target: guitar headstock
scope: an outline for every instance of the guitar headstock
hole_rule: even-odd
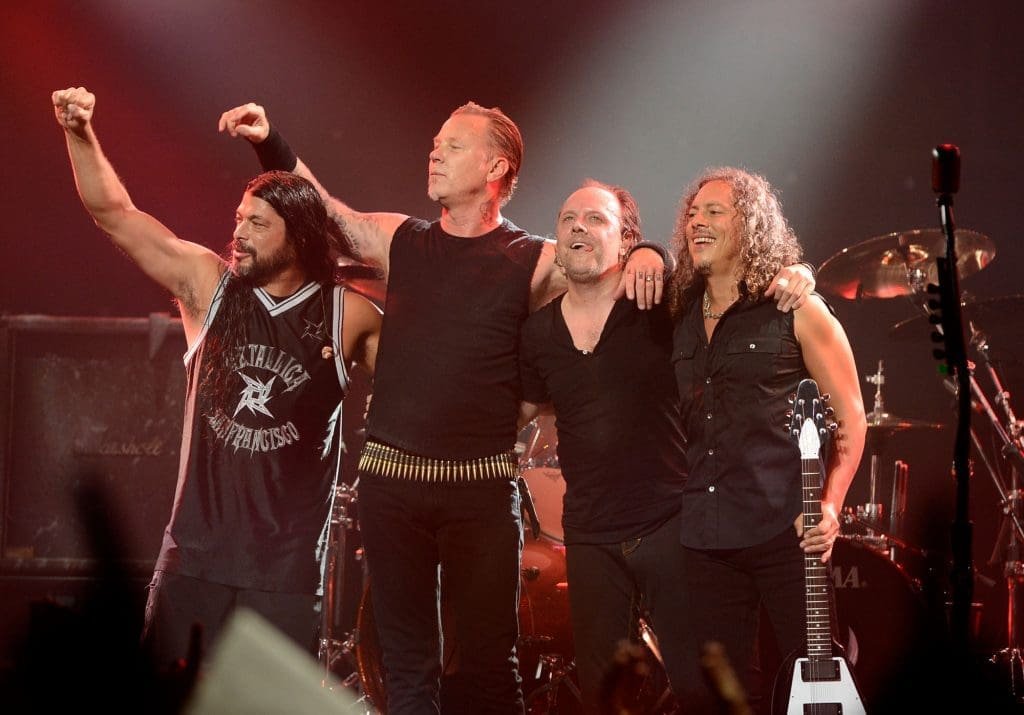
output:
[[[812,379],[804,379],[799,383],[796,394],[791,398],[792,409],[789,415],[788,432],[799,448],[803,459],[821,459],[827,462],[827,450],[830,444],[830,438],[837,425],[831,420],[832,408],[827,406],[829,395],[821,395],[816,382]]]

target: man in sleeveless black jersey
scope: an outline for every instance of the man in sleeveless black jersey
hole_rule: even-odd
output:
[[[683,496],[681,540],[685,550],[685,572],[698,642],[720,641],[745,686],[756,697],[762,690],[752,673],[759,609],[765,607],[783,656],[805,643],[804,553],[820,554],[826,561],[839,530],[838,515],[862,454],[866,429],[864,410],[852,351],[841,325],[821,298],[815,295],[792,313],[779,313],[763,295],[778,267],[799,259],[800,248],[766,179],[735,168],[708,169],[684,192],[674,234],[680,266],[670,293],[676,323],[672,358],[681,400],[682,423],[687,440],[689,474]],[[806,376],[816,380],[822,394],[829,393],[839,427],[822,491],[820,524],[801,535],[803,506],[800,451],[784,429],[788,398]],[[703,712],[697,692],[687,711]]]
[[[334,284],[330,243],[344,240],[315,188],[305,179],[286,172],[263,173],[248,184],[238,207],[228,261],[200,245],[180,239],[155,218],[136,208],[101,149],[92,124],[96,96],[80,87],[52,93],[56,119],[63,128],[80,198],[97,225],[149,276],[171,292],[179,306],[188,346],[185,361],[188,389],[178,485],[147,603],[145,640],[160,670],[188,656],[193,624],[201,626],[201,651],[211,644],[234,607],[251,607],[309,651],[316,641],[327,529],[340,461],[340,409],[353,363],[373,373],[381,320],[379,312],[367,299]]]
[[[441,670],[438,615],[439,567],[442,571],[462,676],[473,685],[463,711],[478,713],[520,713],[523,709],[516,655],[519,566],[522,532],[514,450],[520,395],[517,352],[520,327],[528,314],[565,290],[564,276],[555,267],[553,245],[516,227],[500,213],[515,189],[524,147],[518,127],[501,111],[469,103],[455,110],[440,129],[428,158],[428,195],[441,206],[441,219],[430,222],[394,213],[361,213],[328,194],[269,124],[263,107],[251,103],[226,111],[219,128],[252,141],[264,168],[291,169],[315,182],[349,235],[359,258],[386,271],[388,288],[374,396],[367,421],[367,440],[360,463],[360,526],[370,574],[372,600],[387,678],[387,711],[392,715],[436,713]],[[652,250],[633,253],[623,273],[627,294],[645,308],[661,300],[664,260]]]

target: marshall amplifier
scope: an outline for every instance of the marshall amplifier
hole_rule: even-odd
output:
[[[4,572],[78,574],[94,571],[97,558],[115,556],[123,563],[147,572],[155,559],[173,499],[180,446],[185,383],[182,359],[186,346],[180,321],[160,313],[147,318],[72,318],[41,316],[8,316],[0,319],[0,436],[2,447],[0,454],[0,554]],[[97,554],[97,532],[115,535],[105,542],[115,553]]]

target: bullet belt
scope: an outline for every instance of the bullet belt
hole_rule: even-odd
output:
[[[518,477],[518,462],[514,450],[487,457],[469,460],[434,459],[413,454],[367,439],[361,454],[358,467],[361,472],[388,478],[431,483],[459,483],[479,481],[514,480]]]

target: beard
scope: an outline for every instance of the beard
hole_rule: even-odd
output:
[[[254,287],[262,287],[276,277],[280,272],[294,264],[297,258],[294,249],[290,243],[267,255],[263,256],[253,251],[244,251],[251,257],[247,264],[242,264],[232,257],[229,261],[229,267],[234,276],[247,285]],[[243,250],[233,240],[226,249],[230,253],[231,249]]]
[[[708,260],[702,260],[695,264],[694,269],[696,273],[702,276],[706,277],[710,275],[711,271],[711,262]]]

